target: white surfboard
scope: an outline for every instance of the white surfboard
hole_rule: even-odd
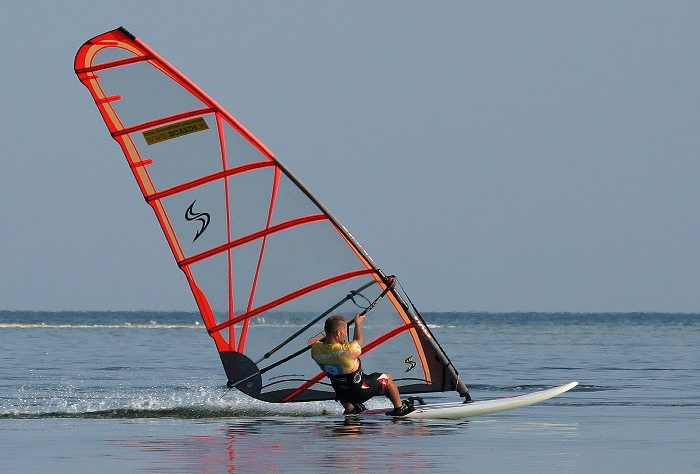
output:
[[[401,418],[416,419],[455,419],[490,414],[520,408],[531,405],[550,399],[568,391],[577,386],[578,382],[574,381],[569,383],[549,389],[510,397],[476,401],[471,403],[456,402],[417,406],[416,410]],[[386,409],[366,410],[362,415],[385,415]]]

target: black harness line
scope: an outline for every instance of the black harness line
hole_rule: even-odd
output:
[[[371,302],[363,295],[356,291],[351,291],[345,299],[349,298],[357,306],[364,309],[357,316],[363,316],[373,309],[380,300],[390,291],[394,288],[397,280],[395,276],[389,275],[387,279],[389,283],[379,296],[375,300]],[[364,308],[353,299],[354,294],[358,294],[364,298],[369,304]],[[309,343],[325,336],[325,331],[322,331],[309,339]],[[354,324],[354,319],[348,323],[348,327]],[[319,317],[316,321],[320,320]]]
[[[363,285],[356,290],[352,290],[347,296],[315,318],[275,347],[266,353],[259,359],[255,363],[256,365],[266,359],[286,345],[308,329],[322,319],[349,300],[351,300],[356,304],[353,297],[356,294],[376,283],[376,281],[372,281],[364,285]]]

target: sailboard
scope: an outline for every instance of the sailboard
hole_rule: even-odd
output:
[[[508,397],[481,400],[468,403],[460,402],[420,405],[416,403],[415,410],[399,418],[416,419],[456,419],[497,413],[533,405],[551,399],[568,391],[577,386],[578,382],[574,381],[563,385],[544,390]],[[385,416],[386,409],[365,410],[362,416]]]
[[[364,327],[363,366],[392,373],[402,394],[454,391],[469,400],[469,393],[458,372],[407,296],[396,288],[395,279],[383,273],[355,238],[269,149],[226,110],[146,44],[122,27],[91,38],[78,49],[74,65],[78,79],[88,88],[112,138],[119,144],[146,203],[151,207],[177,264],[184,274],[203,321],[221,359],[228,385],[254,398],[275,404],[335,399],[331,384],[306,351],[327,316],[337,313],[351,315],[372,306],[372,313]]]

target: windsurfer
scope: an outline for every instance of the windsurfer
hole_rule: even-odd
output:
[[[345,409],[344,414],[350,414],[361,413],[364,409],[363,403],[377,395],[384,394],[393,404],[394,410],[386,413],[391,416],[403,416],[413,411],[413,405],[400,399],[399,389],[390,374],[382,373],[363,374],[360,358],[363,342],[362,326],[365,316],[358,314],[355,318],[355,327],[352,341],[346,342],[348,337],[348,322],[344,317],[337,315],[329,317],[324,324],[325,336],[312,344],[311,356],[329,378],[337,396]]]

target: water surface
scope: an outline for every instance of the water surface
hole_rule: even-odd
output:
[[[71,472],[81,468],[111,472],[131,471],[244,472],[267,470],[346,471],[350,469],[397,471],[558,472],[696,472],[700,469],[697,436],[700,431],[700,314],[654,314],[426,313],[426,319],[476,399],[516,395],[578,379],[580,387],[542,404],[510,412],[456,421],[422,421],[371,419],[345,420],[334,402],[281,405],[263,403],[224,389],[225,377],[212,342],[195,313],[100,312],[0,312],[0,446],[4,470]],[[426,397],[435,402],[454,401],[454,393]],[[292,319],[270,327],[269,335],[285,325],[297,325]],[[389,406],[385,400],[371,400],[370,407]]]

